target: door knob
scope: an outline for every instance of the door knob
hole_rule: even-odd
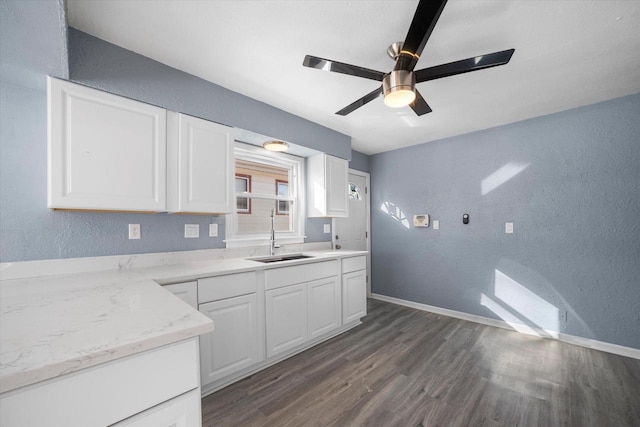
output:
[[[337,250],[341,249],[341,245],[335,245],[335,247]]]

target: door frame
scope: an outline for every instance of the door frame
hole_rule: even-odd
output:
[[[359,176],[365,178],[365,190],[366,198],[365,211],[366,221],[365,230],[367,234],[366,240],[367,260],[367,279],[366,283],[367,287],[367,297],[371,297],[371,281],[372,283],[371,274],[371,234],[370,223],[371,225],[370,212],[371,203],[370,196],[371,196],[370,189],[370,173],[348,168],[348,174],[358,175]],[[335,236],[335,218],[332,218],[332,222],[331,226],[332,232],[331,240],[332,244],[332,248],[335,248],[336,243]]]

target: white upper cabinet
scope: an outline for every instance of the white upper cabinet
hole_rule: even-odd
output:
[[[160,108],[65,81],[48,78],[48,207],[56,209],[93,210],[148,211],[153,212],[166,211],[166,111]]]
[[[348,217],[348,161],[343,159],[324,154],[321,154],[307,158],[307,217]]]
[[[183,114],[168,112],[168,212],[206,213],[233,213],[235,207],[233,190],[234,180],[233,145],[232,128]]]

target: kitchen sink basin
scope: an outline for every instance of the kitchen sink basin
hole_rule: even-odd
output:
[[[265,263],[270,263],[286,261],[302,259],[311,258],[313,257],[311,256],[300,254],[284,254],[282,255],[272,256],[268,257],[254,258],[249,258],[249,260]]]

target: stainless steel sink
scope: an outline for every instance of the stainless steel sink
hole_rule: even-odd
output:
[[[314,257],[306,255],[300,254],[285,254],[281,255],[267,257],[253,258],[247,258],[250,260],[265,263],[270,263],[286,261],[302,259],[311,258]]]

